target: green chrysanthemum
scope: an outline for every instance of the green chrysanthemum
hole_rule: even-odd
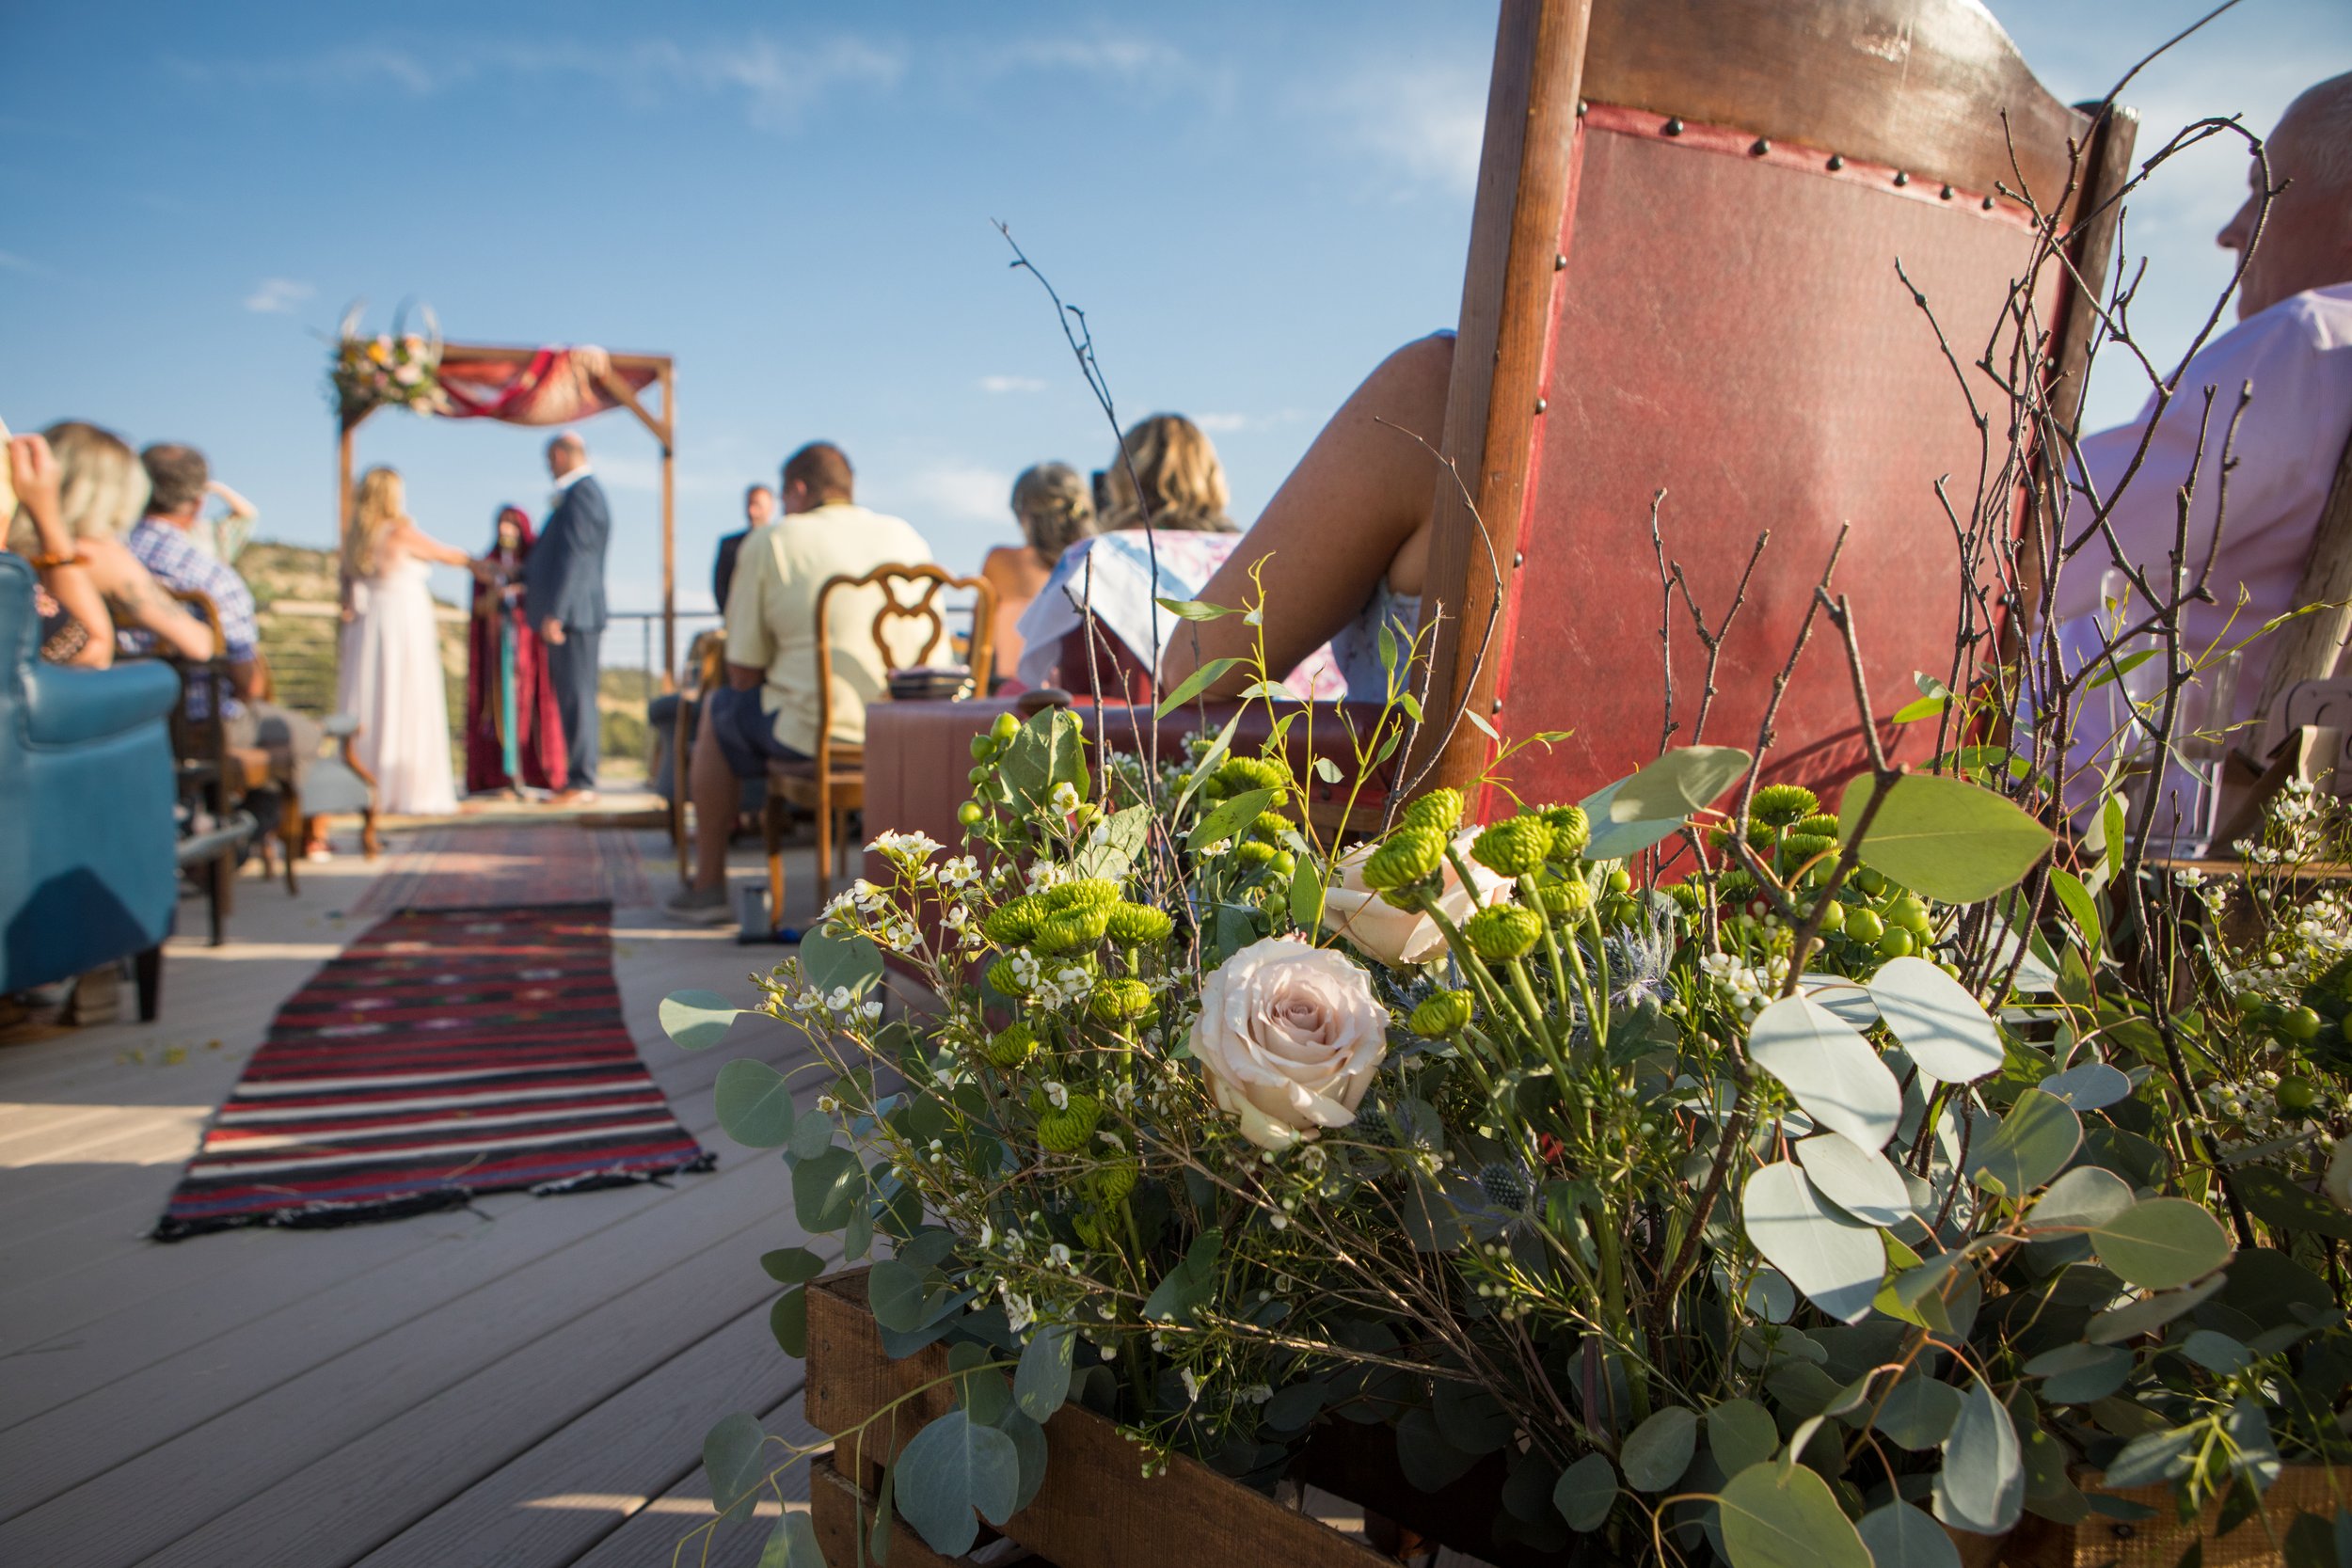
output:
[[[1472,914],[1462,927],[1464,936],[1477,955],[1496,963],[1527,954],[1542,937],[1542,918],[1535,911],[1518,905],[1490,906]]]
[[[1695,880],[1687,880],[1668,887],[1664,891],[1687,915],[1696,915],[1702,903],[1702,889]]]
[[[1295,831],[1295,825],[1290,818],[1280,813],[1269,810],[1262,813],[1254,819],[1248,831],[1255,837],[1269,844],[1279,842],[1285,833]]]
[[[1117,884],[1102,879],[1085,879],[1058,884],[1041,894],[1045,913],[1056,914],[1081,908],[1106,908],[1120,901],[1120,892]]]
[[[1472,1000],[1469,992],[1462,990],[1437,990],[1415,1006],[1407,1021],[1407,1026],[1417,1035],[1432,1039],[1451,1037],[1467,1025],[1472,1014]]]
[[[1073,1228],[1082,1243],[1090,1250],[1103,1248],[1108,1234],[1102,1222],[1089,1213],[1080,1212],[1070,1216]]]
[[[1534,887],[1536,898],[1548,914],[1572,922],[1581,921],[1591,907],[1593,896],[1590,886],[1581,874],[1555,866],[1548,866],[1535,873]]]
[[[1091,1185],[1097,1198],[1105,1205],[1115,1205],[1125,1199],[1136,1186],[1139,1173],[1136,1164],[1130,1160],[1109,1164],[1098,1169],[1091,1178]]]
[[[1263,788],[1286,791],[1292,781],[1289,773],[1279,764],[1267,758],[1230,757],[1219,766],[1215,777],[1228,794],[1238,794],[1248,790]]]
[[[1758,885],[1753,876],[1746,872],[1734,870],[1724,874],[1717,880],[1718,903],[1727,911],[1740,913],[1758,894]]]
[[[1841,823],[1835,815],[1818,814],[1806,817],[1795,825],[1795,830],[1800,832],[1825,836],[1835,840],[1841,838]]]
[[[1555,805],[1545,809],[1540,815],[1552,831],[1550,858],[1563,861],[1571,860],[1581,854],[1591,841],[1591,831],[1588,816],[1581,807],[1573,805]]]
[[[1025,894],[1007,902],[989,913],[982,921],[982,932],[993,942],[1007,947],[1023,945],[1033,940],[1041,924],[1049,912],[1041,896],[1035,894]]]
[[[1141,980],[1129,977],[1105,979],[1093,991],[1088,1004],[1093,1017],[1104,1023],[1117,1025],[1141,1018],[1152,1008],[1153,999],[1149,986]]]
[[[1401,820],[1407,825],[1431,829],[1442,835],[1450,833],[1459,825],[1464,808],[1464,798],[1458,790],[1441,786],[1416,800],[1406,808]]]
[[[1005,997],[1018,999],[1028,994],[1029,987],[1022,982],[1012,958],[1009,956],[997,959],[988,969],[985,978],[988,987]]]
[[[1120,903],[1109,911],[1106,928],[1107,937],[1119,946],[1132,948],[1156,945],[1166,941],[1172,931],[1172,918],[1159,909],[1133,903]]]
[[[1782,846],[1786,863],[1792,867],[1805,863],[1817,856],[1836,849],[1836,840],[1827,836],[1793,831],[1783,839]]]
[[[1381,891],[1403,887],[1434,874],[1443,863],[1447,841],[1441,829],[1424,824],[1409,824],[1398,829],[1366,860],[1361,873],[1366,887]]]
[[[1103,940],[1107,928],[1110,912],[1109,905],[1071,909],[1050,916],[1039,928],[1033,943],[1040,951],[1056,954],[1070,953],[1092,947]]]
[[[1769,853],[1778,835],[1772,826],[1758,820],[1752,820],[1748,823],[1745,838],[1750,847],[1761,853]],[[1734,837],[1730,823],[1719,823],[1708,831],[1708,841],[1710,847],[1719,851],[1727,850]]]
[[[1531,874],[1545,863],[1551,849],[1552,829],[1540,816],[1525,815],[1499,821],[1483,830],[1473,842],[1471,855],[1483,865],[1504,876],[1515,878]]]
[[[999,1069],[1009,1070],[1019,1067],[1033,1053],[1037,1045],[1036,1037],[1030,1025],[1023,1022],[1015,1022],[992,1038],[986,1048],[986,1054],[991,1063]]]
[[[1765,785],[1756,791],[1752,802],[1750,815],[1754,820],[1776,827],[1790,827],[1820,811],[1820,799],[1810,790],[1801,785],[1784,784]]]
[[[1066,1155],[1075,1153],[1087,1146],[1101,1120],[1102,1109],[1100,1102],[1090,1096],[1073,1092],[1068,1095],[1066,1108],[1047,1110],[1038,1117],[1038,1132],[1041,1146],[1050,1152]]]
[[[1234,846],[1232,852],[1238,861],[1245,865],[1255,867],[1267,864],[1274,859],[1276,851],[1272,845],[1255,840],[1246,840]]]

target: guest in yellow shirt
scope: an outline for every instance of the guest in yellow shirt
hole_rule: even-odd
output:
[[[817,599],[825,581],[836,576],[862,576],[885,563],[926,564],[933,560],[929,545],[908,522],[854,505],[852,466],[837,447],[821,441],[803,447],[787,461],[782,475],[783,517],[745,538],[725,607],[727,684],[707,696],[694,743],[690,777],[695,821],[696,873],[693,886],[670,901],[673,913],[718,925],[733,918],[724,885],[727,842],[739,804],[739,779],[763,777],[770,760],[807,761],[817,751],[818,713]],[[834,677],[832,740],[835,745],[862,745],[866,705],[887,692],[887,673],[872,630],[883,591],[878,587],[834,595],[822,633],[831,649]],[[901,661],[914,663],[923,650],[910,646]],[[921,628],[909,623],[900,633],[919,640]]]

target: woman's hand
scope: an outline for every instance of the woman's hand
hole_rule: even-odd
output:
[[[58,555],[73,554],[73,541],[64,532],[59,518],[61,470],[51,447],[42,435],[31,434],[11,437],[8,443],[10,482],[19,499],[32,518],[45,553]]]

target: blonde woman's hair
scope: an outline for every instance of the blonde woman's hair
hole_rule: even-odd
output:
[[[1142,526],[1147,520],[1155,528],[1208,532],[1238,532],[1238,528],[1225,514],[1231,499],[1222,468],[1211,440],[1195,423],[1181,415],[1158,414],[1139,421],[1127,432],[1104,476],[1106,505],[1100,524],[1104,532]]]
[[[84,420],[56,422],[43,433],[56,456],[60,472],[59,522],[75,538],[119,538],[143,514],[150,493],[149,480],[134,451],[116,435]],[[29,514],[18,507],[8,531],[8,547],[27,556],[42,553],[38,534]]]
[[[1067,464],[1053,462],[1035,465],[1021,474],[1012,488],[1010,504],[1031,549],[1042,562],[1051,565],[1072,544],[1095,532],[1096,522],[1091,493],[1088,482]]]
[[[405,518],[404,483],[396,469],[381,465],[366,471],[358,483],[351,524],[343,543],[342,566],[345,576],[354,579],[373,577],[380,570],[384,537]]]

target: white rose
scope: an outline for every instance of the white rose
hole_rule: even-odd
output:
[[[2342,1209],[2352,1212],[2352,1135],[2336,1142],[2330,1163],[2322,1179],[2322,1186],[2328,1196]]]
[[[1371,957],[1390,965],[1423,963],[1442,954],[1444,940],[1438,926],[1424,911],[1397,909],[1362,882],[1362,867],[1377,846],[1368,843],[1353,847],[1338,863],[1339,880],[1325,891],[1324,927],[1343,936]],[[1438,908],[1457,928],[1476,908],[1507,901],[1513,882],[1470,860],[1469,850],[1476,830],[1462,832],[1454,842],[1454,852],[1470,867],[1474,888],[1466,891],[1450,859],[1442,864]]]
[[[1259,941],[1234,954],[1203,982],[1200,1010],[1189,1040],[1220,1109],[1239,1117],[1243,1134],[1262,1148],[1279,1151],[1322,1128],[1348,1125],[1386,1052],[1387,1011],[1373,995],[1365,971],[1336,951],[1314,948],[1294,936]]]

